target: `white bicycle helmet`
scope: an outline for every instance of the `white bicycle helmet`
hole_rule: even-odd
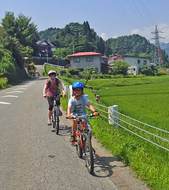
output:
[[[56,76],[56,71],[52,70],[51,69],[48,73],[48,75],[55,74]]]

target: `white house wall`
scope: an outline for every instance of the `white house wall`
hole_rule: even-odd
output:
[[[74,68],[92,68],[90,67],[94,68],[97,68],[99,73],[100,71],[101,73],[101,58],[98,56],[91,56],[93,57],[93,61],[92,62],[88,62],[87,63],[86,58],[84,55],[83,57],[78,57],[79,58],[80,58],[80,62],[75,62],[75,58],[76,59],[78,58],[76,57],[72,57],[70,60],[71,67]]]
[[[131,66],[137,66],[139,68],[144,67],[142,66],[146,65],[150,66],[150,60],[148,59],[133,57],[124,57],[124,61],[126,62]],[[138,60],[140,60],[140,63],[138,63]],[[145,60],[147,63],[144,63]]]

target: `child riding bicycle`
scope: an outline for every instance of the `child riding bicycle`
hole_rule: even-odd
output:
[[[83,91],[84,87],[84,84],[81,82],[74,82],[72,85],[72,97],[69,99],[67,111],[67,118],[73,118],[71,117],[75,115],[82,116],[86,116],[86,120],[87,118],[87,117],[86,113],[85,108],[88,108],[92,113],[93,111],[93,115],[96,116],[99,114],[97,113],[95,108],[89,101],[87,97],[84,93]],[[77,121],[75,120],[73,120],[72,129],[71,137],[71,141],[73,142],[77,139],[75,139],[75,134],[77,123]]]

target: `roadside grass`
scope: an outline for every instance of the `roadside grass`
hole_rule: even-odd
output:
[[[97,80],[89,81],[89,85],[97,89],[97,93],[101,95],[101,100],[104,105],[110,106],[114,104],[118,104],[121,112],[126,114],[137,119],[164,129],[169,129],[167,124],[169,120],[169,78],[167,75],[162,77],[153,77],[137,78],[131,79],[123,78],[107,80]],[[108,124],[108,122],[104,119],[98,119],[96,120],[92,120],[91,122],[93,126],[94,135],[99,139],[101,143],[115,155],[117,155],[122,158],[125,163],[131,166],[135,170],[137,175],[147,183],[152,189],[157,190],[169,190],[169,162],[169,153],[166,152],[134,136],[120,128],[116,128]],[[94,101],[94,97],[90,96],[93,101]],[[169,136],[165,137],[169,139]]]
[[[0,77],[0,89],[6,88],[8,85],[8,79],[4,77]]]

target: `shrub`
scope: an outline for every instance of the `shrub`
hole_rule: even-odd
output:
[[[154,66],[146,66],[148,65],[145,66],[141,68],[140,68],[139,72],[142,74],[148,75],[149,76],[153,76],[157,74],[157,68]]]
[[[8,81],[9,80],[5,77],[0,77],[0,89],[7,87]]]
[[[158,76],[165,75],[169,74],[168,73],[168,71],[164,68],[160,68],[157,73]]]
[[[5,75],[15,70],[15,68],[14,61],[12,57],[11,52],[5,49],[0,48],[0,73],[1,73]]]
[[[128,63],[127,63],[123,61],[116,61],[112,63],[112,74],[116,74],[114,75],[118,74],[127,75],[128,67],[129,66]]]

